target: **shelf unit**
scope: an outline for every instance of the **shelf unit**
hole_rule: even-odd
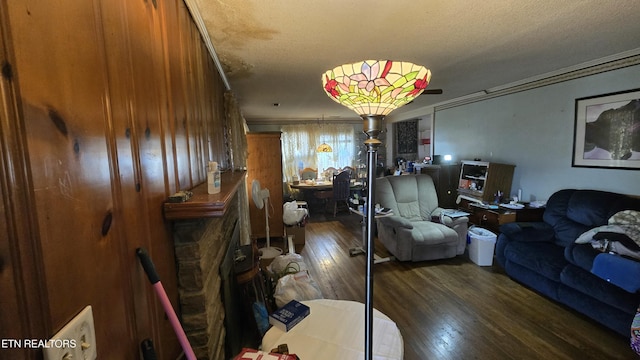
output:
[[[458,185],[458,194],[477,200],[490,203],[495,201],[495,194],[500,190],[506,198],[510,196],[512,182],[515,165],[478,161],[462,161]]]

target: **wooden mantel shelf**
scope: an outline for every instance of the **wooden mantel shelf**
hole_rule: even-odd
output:
[[[246,171],[228,171],[221,174],[221,191],[217,194],[207,194],[207,182],[197,186],[192,189],[193,195],[188,201],[180,203],[176,203],[164,202],[164,216],[166,220],[176,220],[215,217],[220,217],[224,215],[239,187],[245,181],[246,175]]]

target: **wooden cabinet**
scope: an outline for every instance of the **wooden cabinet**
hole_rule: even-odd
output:
[[[420,173],[429,175],[432,177],[437,193],[439,206],[445,208],[455,208],[456,206],[457,190],[461,164],[444,164],[440,165],[420,165]]]
[[[476,161],[462,161],[458,186],[458,194],[477,200],[491,203],[495,202],[496,193],[500,191],[507,199],[510,195],[512,182],[515,165]]]
[[[283,177],[281,143],[281,132],[256,132],[247,134],[247,184],[249,203],[252,238],[266,238],[266,232],[265,209],[258,209],[252,199],[252,183],[254,179],[258,180],[262,188],[268,189],[270,193],[269,204],[269,223],[270,237],[284,237],[283,212]]]

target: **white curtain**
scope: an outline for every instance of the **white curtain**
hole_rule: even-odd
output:
[[[354,154],[356,150],[355,142],[354,129],[352,125],[341,125],[327,124],[321,125],[301,124],[299,125],[288,125],[282,126],[282,138],[283,168],[285,181],[291,181],[294,175],[298,175],[300,170],[309,167],[317,169],[319,174],[329,167],[340,168],[347,166],[354,166]],[[323,143],[329,144],[334,151],[326,153],[317,153],[316,148]]]

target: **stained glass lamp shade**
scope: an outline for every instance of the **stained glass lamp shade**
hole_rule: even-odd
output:
[[[342,65],[324,73],[322,77],[324,90],[331,99],[353,110],[360,115],[387,115],[393,110],[406,104],[421,94],[430,82],[431,72],[425,67],[408,62],[401,62],[386,60],[368,60],[361,62]]]
[[[369,136],[365,143],[367,147],[367,193],[366,214],[375,214],[375,175],[377,147],[382,143],[377,136],[382,132],[384,117],[394,110],[408,103],[421,94],[430,82],[431,72],[422,66],[407,62],[399,62],[387,60],[366,60],[366,61],[339,66],[324,73],[322,77],[323,87],[327,95],[333,100],[355,111],[363,120],[363,131]],[[365,335],[365,360],[373,360],[373,290],[374,240],[374,216],[364,216],[366,220],[366,249],[363,249],[367,257],[366,266]]]

